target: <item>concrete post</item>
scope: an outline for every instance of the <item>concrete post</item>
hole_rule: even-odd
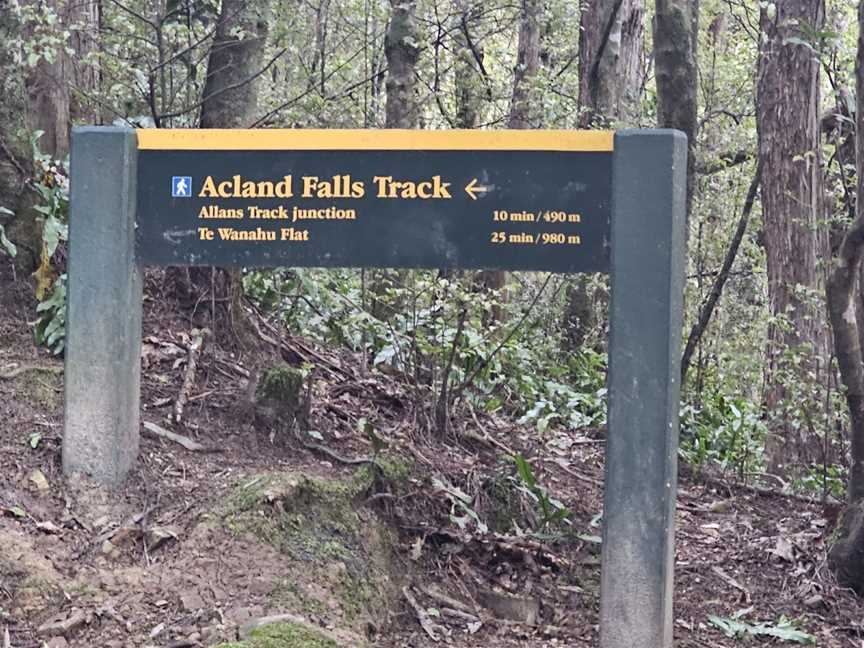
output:
[[[65,421],[62,458],[65,474],[82,473],[105,485],[116,485],[125,477],[138,453],[139,439],[140,365],[142,296],[141,275],[135,260],[135,223],[137,147],[135,131],[129,129],[88,127],[73,129],[71,151],[71,184],[67,294],[65,375]]]
[[[651,131],[621,131],[615,135],[613,167],[609,405],[602,554],[600,629],[600,648],[669,648],[672,644],[672,609],[680,367],[685,250],[686,137],[678,131],[655,130]]]

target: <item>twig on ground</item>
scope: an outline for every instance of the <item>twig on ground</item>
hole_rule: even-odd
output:
[[[194,383],[198,359],[206,337],[209,333],[209,329],[194,329],[192,332],[192,340],[188,352],[187,364],[183,382],[179,393],[174,405],[174,414],[173,418],[175,423],[181,423],[184,408],[189,398],[189,393]]]
[[[567,474],[579,480],[602,488],[604,485],[602,481],[583,474],[576,471],[558,460],[552,463],[554,463]]]
[[[714,566],[710,569],[727,584],[735,589],[739,590],[744,594],[746,603],[751,604],[751,596],[749,590],[742,585],[719,567],[718,566]]]
[[[172,432],[153,423],[144,421],[142,425],[144,430],[155,436],[163,438],[174,442],[193,452],[214,453],[222,452],[224,449],[209,447],[201,444],[185,436]]]

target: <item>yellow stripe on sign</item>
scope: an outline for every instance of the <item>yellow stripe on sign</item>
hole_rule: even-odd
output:
[[[463,151],[484,150],[519,151],[563,151],[612,152],[614,131],[514,130],[485,131],[477,130],[445,130],[441,131],[388,129],[384,130],[334,130],[274,129],[240,130],[197,129],[138,129],[137,134],[139,150],[425,150]]]

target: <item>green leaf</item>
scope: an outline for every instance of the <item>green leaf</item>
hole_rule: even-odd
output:
[[[27,513],[23,508],[19,506],[11,506],[6,509],[9,513],[16,517],[21,518],[27,518]]]
[[[536,480],[530,466],[523,456],[519,452],[513,457],[517,470],[517,472],[521,480],[525,485],[533,490],[536,486]]]
[[[42,439],[42,434],[38,432],[32,432],[29,437],[29,444],[32,449],[37,449]]]
[[[17,247],[7,238],[4,226],[0,224],[0,246],[9,256],[14,258],[17,254]],[[0,212],[9,212],[4,208],[0,207]]]

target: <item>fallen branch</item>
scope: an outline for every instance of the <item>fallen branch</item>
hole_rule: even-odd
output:
[[[58,375],[63,373],[64,369],[63,366],[24,365],[0,373],[0,380],[10,380],[28,372],[44,372]]]
[[[344,457],[327,447],[319,444],[303,442],[302,445],[306,448],[320,453],[340,463],[348,465],[362,465],[374,463],[373,459],[368,457],[349,458]]]
[[[406,586],[402,588],[403,594],[410,605],[414,609],[421,627],[433,642],[438,642],[442,639],[437,634],[439,631],[446,636],[447,632],[446,628],[433,622],[430,616],[424,608],[420,606],[416,599],[410,591],[409,587]]]
[[[142,425],[144,430],[155,436],[169,440],[182,446],[186,449],[194,452],[215,453],[222,452],[222,448],[212,448],[199,443],[185,436],[172,432],[153,423],[144,421]]]
[[[430,586],[422,587],[422,591],[428,596],[439,603],[443,606],[458,610],[463,613],[472,616],[474,621],[478,620],[476,611],[467,604],[444,593]]]
[[[187,364],[183,382],[179,393],[174,405],[174,423],[181,423],[184,408],[189,398],[189,393],[194,383],[198,358],[209,330],[205,328],[203,329],[193,329],[192,334],[192,341],[189,347],[188,353]]]

